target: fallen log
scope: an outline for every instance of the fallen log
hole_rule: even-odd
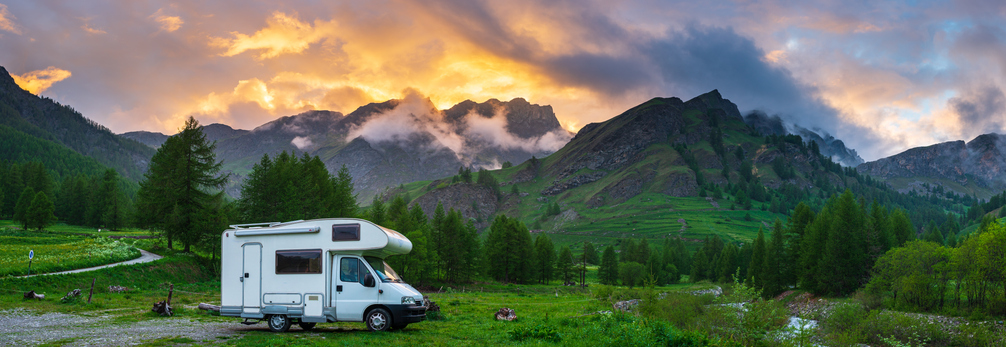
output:
[[[24,299],[32,299],[41,300],[45,298],[45,295],[36,293],[32,290],[24,294]]]
[[[210,304],[206,303],[200,303],[197,307],[201,310],[215,311],[218,312],[220,311],[220,306]]]

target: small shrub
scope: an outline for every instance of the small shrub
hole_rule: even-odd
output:
[[[519,327],[509,332],[509,336],[511,340],[520,342],[530,339],[539,339],[551,342],[559,342],[563,339],[555,328],[539,324],[533,327]]]

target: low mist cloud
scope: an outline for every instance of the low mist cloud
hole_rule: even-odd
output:
[[[390,142],[409,142],[417,135],[432,135],[435,139],[435,144],[451,150],[456,154],[462,153],[464,148],[464,139],[453,131],[448,124],[444,122],[442,113],[437,110],[430,101],[414,90],[408,90],[404,99],[393,109],[372,117],[366,122],[351,129],[347,138],[349,140],[361,137],[371,143]]]
[[[291,144],[298,148],[298,149],[303,150],[312,146],[313,146],[313,143],[310,138],[305,136],[305,137],[298,136],[293,139],[292,138]]]
[[[540,137],[527,139],[519,137],[507,131],[508,123],[506,116],[507,111],[505,107],[500,107],[495,110],[493,118],[484,117],[473,110],[465,117],[466,128],[463,133],[470,138],[483,140],[494,146],[506,149],[520,149],[524,151],[533,153],[542,152],[552,152],[556,151],[566,144],[572,138],[567,131],[559,129],[549,132]]]
[[[571,139],[571,135],[563,129],[556,129],[538,137],[522,138],[508,131],[507,110],[503,107],[495,108],[493,117],[486,117],[472,110],[461,119],[461,124],[454,125],[446,122],[442,111],[436,109],[428,99],[414,90],[408,90],[404,99],[393,109],[371,117],[364,123],[351,129],[347,137],[347,142],[360,137],[373,144],[382,143],[395,143],[401,145],[414,145],[413,139],[432,138],[434,147],[448,149],[462,162],[471,163],[484,145],[507,150],[521,150],[532,153],[553,152],[558,150]],[[497,162],[495,168],[499,167]]]

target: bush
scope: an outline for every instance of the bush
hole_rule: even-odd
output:
[[[540,339],[551,342],[559,342],[563,339],[556,329],[545,325],[540,324],[533,327],[519,327],[509,332],[509,336],[511,340],[520,342],[530,339]]]

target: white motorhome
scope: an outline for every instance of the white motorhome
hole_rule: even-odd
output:
[[[362,219],[317,219],[304,221],[234,225],[222,233],[221,316],[245,317],[244,324],[252,324],[265,320],[273,332],[284,332],[295,322],[304,330],[312,329],[318,323],[342,321],[365,322],[370,330],[400,329],[411,323],[424,320],[426,310],[421,293],[403,281],[384,260],[387,256],[405,254],[412,250],[412,243],[402,234]]]

